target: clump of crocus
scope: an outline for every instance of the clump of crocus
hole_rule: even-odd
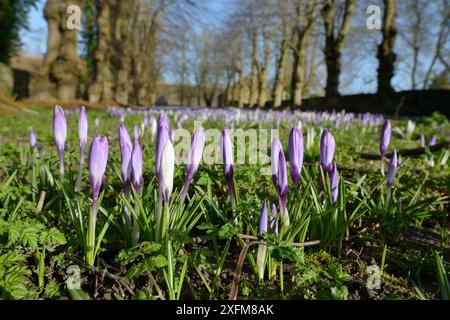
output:
[[[192,137],[189,151],[188,156],[188,160],[186,170],[186,177],[185,182],[183,187],[182,196],[181,202],[183,203],[186,197],[188,190],[190,184],[197,170],[202,157],[205,144],[205,135],[204,128],[200,127],[201,128],[197,128]]]
[[[338,165],[334,164],[330,175],[330,184],[332,203],[335,204],[336,204],[338,198],[339,188],[339,175],[338,171],[337,166]]]
[[[335,141],[333,135],[326,129],[324,129],[321,136],[320,145],[320,152],[319,163],[324,173],[331,173],[332,167],[332,163],[334,155],[335,149]]]
[[[397,163],[398,159],[397,158],[397,153],[395,149],[393,153],[394,154],[392,154],[386,178],[387,186],[386,206],[387,205],[389,205],[391,194],[392,188],[397,170]]]
[[[260,282],[261,281],[262,281],[264,277],[265,262],[266,260],[267,245],[265,244],[259,244],[258,246],[257,259],[257,268]],[[262,235],[267,232],[268,228],[268,210],[267,203],[265,200],[260,214],[258,226],[258,235]]]
[[[298,187],[300,182],[301,175],[304,155],[304,143],[303,136],[300,129],[298,127],[294,127],[290,132],[289,141],[289,151],[290,171],[293,182],[296,187]]]
[[[92,266],[94,264],[95,256],[95,230],[98,207],[98,200],[103,178],[105,173],[108,157],[108,142],[106,137],[97,136],[93,141],[90,148],[89,157],[89,168],[90,180],[93,196],[92,214],[90,216],[88,230],[88,235],[86,259],[87,263]]]
[[[382,127],[381,131],[380,142],[380,146],[381,166],[381,171],[384,176],[384,163],[385,155],[387,151],[390,142],[391,134],[391,125],[389,120],[386,120]]]
[[[234,181],[233,176],[234,172],[233,159],[233,144],[230,136],[227,129],[223,129],[221,136],[222,159],[224,175],[226,179],[229,190],[233,211],[234,213],[236,206],[236,195],[234,185]]]
[[[78,135],[79,139],[80,159],[79,170],[78,177],[76,183],[76,190],[80,192],[80,188],[82,176],[82,171],[84,162],[84,158],[85,148],[87,144],[88,128],[88,120],[86,110],[84,106],[82,106],[79,112],[78,121]]]
[[[57,149],[60,162],[60,174],[63,179],[64,176],[64,155],[67,133],[67,127],[65,115],[63,109],[57,104],[54,109],[53,120],[53,131],[55,144]]]

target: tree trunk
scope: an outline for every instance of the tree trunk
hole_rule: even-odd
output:
[[[44,60],[46,70],[48,74],[50,81],[55,84],[57,99],[63,101],[74,100],[76,96],[79,79],[85,72],[83,62],[79,59],[77,51],[78,37],[79,33],[77,29],[69,29],[67,26],[67,15],[66,10],[69,5],[78,5],[81,9],[83,6],[83,0],[64,1],[58,0],[48,0],[44,9],[44,16],[48,24],[48,47],[47,54]]]
[[[252,36],[252,67],[250,77],[250,90],[249,103],[249,107],[252,107],[256,105],[258,98],[258,79],[257,72],[258,74],[259,53],[257,41],[257,36],[255,32]]]
[[[339,96],[338,86],[339,88],[339,79],[341,68],[341,58],[344,46],[345,39],[348,33],[352,15],[356,5],[354,0],[346,0],[345,4],[343,20],[341,26],[335,26],[335,15],[336,11],[334,1],[332,0],[327,0],[322,9],[322,13],[325,29],[325,47],[324,51],[327,70],[326,95],[328,97],[334,97]],[[337,36],[335,36],[334,28],[338,27]]]
[[[274,108],[278,108],[282,105],[284,89],[284,80],[286,69],[287,59],[288,61],[289,48],[288,41],[285,36],[282,42],[281,47],[280,55],[278,59],[278,64],[277,62],[278,67],[276,72],[273,97],[274,104]]]
[[[397,31],[395,23],[397,0],[384,0],[384,10],[382,34],[382,41],[378,48],[377,57],[379,61],[378,74],[378,95],[387,97],[394,92],[394,91],[391,85],[391,80],[394,74],[394,65],[396,58],[396,56],[393,50]]]
[[[269,38],[267,33],[266,32],[263,36],[264,46],[264,60],[263,65],[259,64],[258,73],[259,77],[258,82],[258,92],[259,90],[258,99],[258,107],[263,108],[265,107],[266,101],[267,74],[270,60],[270,47]]]

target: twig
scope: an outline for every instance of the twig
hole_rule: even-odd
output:
[[[405,156],[412,156],[412,157],[427,153],[427,151],[432,152],[436,152],[442,149],[446,148],[450,146],[450,142],[446,140],[446,142],[441,143],[431,146],[411,149],[407,149],[399,150],[396,152],[400,155]],[[372,160],[377,160],[381,159],[381,158],[380,154],[374,154],[362,153],[360,158]],[[392,155],[392,153],[391,153],[387,155],[386,155],[389,159]]]
[[[73,256],[66,254],[65,257],[66,258],[76,263],[83,268],[88,270],[93,273],[103,275],[117,282],[121,285],[126,288],[129,293],[134,296],[134,292],[129,286],[123,278],[117,275],[111,273],[105,269],[101,269],[95,266],[89,266],[88,264],[74,256]]]
[[[242,270],[243,265],[249,248],[253,245],[258,244],[268,244],[264,241],[252,241],[250,242],[245,242],[238,259],[235,271],[234,270],[232,285],[229,294],[229,300],[236,300],[238,292],[239,286],[240,277]],[[299,242],[288,242],[287,244],[291,246],[298,247],[305,247],[318,245],[326,242],[322,240],[311,240],[313,241]],[[369,228],[363,228],[359,233],[352,236],[348,236],[344,239],[340,238],[332,241],[347,241],[354,238],[358,237],[362,234],[366,232]],[[242,234],[235,234],[239,239],[252,240],[258,240],[258,237],[250,235]]]

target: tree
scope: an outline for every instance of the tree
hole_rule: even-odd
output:
[[[339,23],[336,1],[334,0],[325,0],[322,10],[322,14],[325,30],[325,47],[324,52],[327,72],[326,95],[330,97],[339,96],[339,79],[341,68],[341,58],[344,47],[346,37],[348,33],[353,12],[356,6],[355,0],[345,0],[343,11],[343,17],[340,19],[342,23]]]
[[[36,0],[0,0],[0,62],[8,64],[10,57],[18,52],[21,44],[19,33],[20,29],[28,29],[28,9],[33,6],[36,6]]]

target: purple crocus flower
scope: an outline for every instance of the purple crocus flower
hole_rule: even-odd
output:
[[[128,200],[129,196],[131,182],[132,168],[131,164],[132,150],[128,144],[124,144],[122,148],[121,149],[121,175],[125,190],[125,195]]]
[[[54,109],[53,120],[53,128],[54,138],[55,144],[57,149],[60,162],[60,170],[61,176],[64,176],[64,153],[66,141],[67,133],[67,127],[65,115],[63,109],[57,104]]]
[[[184,202],[190,184],[197,170],[202,157],[205,144],[205,135],[204,128],[200,127],[201,128],[197,128],[192,137],[189,151],[188,156],[188,161],[186,169],[186,176],[185,183],[183,188],[182,197],[182,202]]]
[[[140,135],[139,125],[138,127],[138,125],[134,125],[134,136],[135,140],[138,139],[139,139]]]
[[[267,232],[268,228],[268,209],[266,200],[265,200],[260,214],[258,226],[258,234],[262,234]]]
[[[338,171],[337,166],[338,165],[334,164],[330,176],[330,187],[331,191],[332,203],[334,204],[337,202],[339,189],[339,175]]]
[[[228,181],[232,181],[234,169],[233,164],[233,144],[227,129],[223,129],[221,137],[221,145],[222,149],[223,165],[224,174],[227,180]]]
[[[92,188],[93,194],[94,205],[96,206],[103,178],[106,168],[108,156],[108,142],[106,137],[97,136],[93,141],[90,148],[89,157],[89,163],[90,183]]]
[[[330,173],[332,169],[332,163],[334,155],[335,149],[335,141],[333,135],[326,129],[324,129],[321,136],[320,145],[320,154],[319,163],[325,173]]]
[[[384,161],[385,155],[389,145],[391,136],[391,125],[389,120],[386,120],[383,125],[381,130],[380,143],[381,166],[381,170],[384,175]]]
[[[394,182],[395,177],[397,169],[397,153],[395,149],[394,151],[391,158],[389,167],[386,179],[388,187],[391,188]]]
[[[84,106],[82,106],[79,112],[78,123],[78,133],[79,141],[80,153],[82,157],[83,157],[86,145],[87,145],[88,127],[88,121],[87,114],[86,110]]]
[[[289,152],[290,170],[291,176],[295,186],[298,187],[300,181],[302,169],[304,154],[304,142],[302,134],[298,127],[294,127],[290,132],[289,141]]]
[[[37,140],[36,134],[35,134],[34,130],[31,129],[29,132],[29,140],[31,149],[34,150],[36,146]]]
[[[278,138],[274,138],[271,145],[271,161],[272,175],[273,183],[276,188],[278,188],[279,170],[279,156],[281,149],[282,151],[282,146],[280,141]]]
[[[128,131],[124,123],[122,122],[121,121],[119,128],[118,135],[120,148],[122,149],[125,144],[128,146],[131,151],[133,145]]]
[[[161,157],[161,179],[160,183],[161,187],[161,191],[165,203],[168,204],[170,199],[171,194],[173,189],[174,163],[174,149],[170,139],[167,139],[162,152]]]
[[[281,218],[284,230],[290,225],[290,223],[288,212],[286,204],[287,200],[288,188],[288,179],[286,166],[286,162],[283,150],[281,149],[279,153],[278,168],[278,181],[277,190],[279,199],[281,214]]]
[[[135,189],[138,195],[142,194],[141,193],[141,189],[143,182],[143,164],[142,149],[139,143],[138,139],[135,139],[132,152],[131,159],[131,170],[132,182]]]
[[[428,145],[430,146],[434,146],[436,143],[437,138],[436,135],[433,135],[430,139]]]
[[[156,139],[155,163],[155,171],[158,178],[158,180],[160,180],[161,172],[160,165],[161,167],[161,158],[163,149],[169,139],[169,125],[167,117],[163,113],[158,120],[158,125]]]

